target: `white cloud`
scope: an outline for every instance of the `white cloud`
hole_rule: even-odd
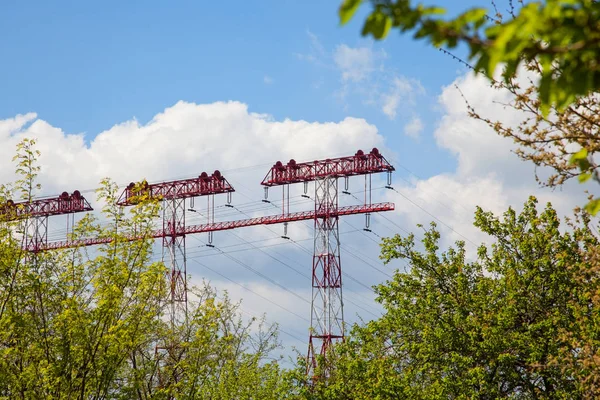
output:
[[[405,108],[413,108],[416,104],[416,95],[422,95],[426,92],[419,81],[396,76],[390,83],[388,91],[381,95],[382,110],[391,120],[395,119],[401,102]]]
[[[263,82],[268,85],[270,85],[274,83],[274,82],[273,78],[267,75],[266,74],[263,78]]]
[[[311,32],[307,31],[310,43],[310,51],[305,54],[293,53],[301,60],[309,62],[323,69],[339,73],[340,86],[333,94],[342,104],[345,111],[349,111],[349,96],[355,96],[360,99],[362,104],[379,108],[389,119],[395,120],[401,106],[410,113],[401,116],[408,118],[415,113],[416,98],[426,93],[419,80],[406,78],[397,72],[386,67],[387,53],[382,49],[375,49],[370,46],[359,46],[353,47],[343,43],[338,45],[331,51],[325,48],[317,36]],[[323,80],[320,80],[312,86],[317,88],[321,86]]]
[[[26,137],[36,138],[42,155],[39,160],[42,168],[40,175],[44,195],[57,194],[63,191],[94,189],[102,177],[108,176],[120,184],[147,178],[150,182],[195,176],[204,171],[220,170],[236,189],[233,199],[236,210],[224,207],[224,198],[217,196],[217,220],[243,219],[252,216],[277,214],[280,209],[281,190],[270,190],[271,204],[262,203],[263,193],[260,182],[272,164],[278,160],[286,161],[292,158],[301,161],[352,154],[358,149],[384,148],[383,138],[375,127],[364,120],[350,117],[338,122],[317,123],[298,120],[276,120],[268,115],[249,112],[247,105],[237,102],[220,102],[209,104],[178,103],[155,115],[147,124],[134,119],[117,124],[86,141],[83,135],[67,133],[31,113],[0,121],[0,183],[14,180],[12,157],[16,143]],[[214,244],[224,251],[252,250],[230,254],[310,300],[310,280],[299,276],[291,267],[309,277],[312,260],[312,223],[299,223],[290,224],[288,235],[296,242],[281,239],[282,226],[246,228],[240,231],[215,233]],[[217,268],[219,272],[288,308],[299,311],[300,315],[310,318],[309,306],[304,304],[299,308],[296,297],[264,280],[206,245],[206,235],[191,235],[187,237],[188,271],[197,283],[200,277],[211,279],[215,285],[230,289],[233,299],[244,298],[244,302],[254,314],[268,312],[270,322],[279,322],[284,330],[299,333],[302,340],[306,339],[307,323],[235,285],[226,286],[221,278],[204,269],[199,262]],[[302,186],[292,188],[292,211],[313,209],[312,200],[300,197]],[[64,219],[56,216],[51,224],[50,240],[64,240]],[[202,223],[205,217],[194,212],[186,216],[188,224]],[[364,270],[349,260],[344,267],[360,277]],[[203,213],[207,203],[197,198],[194,208]],[[348,303],[347,320],[353,320],[352,304]],[[377,246],[373,244],[372,258],[376,258]],[[258,250],[251,246],[275,246]],[[304,347],[297,340],[294,344],[304,351]],[[348,244],[357,239],[344,237]],[[348,282],[345,287],[350,290],[354,282]],[[89,192],[85,194],[91,201],[94,195]],[[345,294],[351,302],[352,291]],[[306,250],[301,249],[293,243],[303,246]]]
[[[375,69],[375,61],[382,56],[373,52],[372,48],[364,47],[352,48],[345,44],[338,45],[333,53],[333,58],[337,67],[341,72],[343,81],[348,81],[359,82],[365,80]]]
[[[218,168],[224,170],[277,161],[273,157],[304,159],[328,155],[331,148],[340,153],[353,152],[362,147],[380,146],[383,140],[374,126],[361,119],[347,118],[337,123],[314,123],[293,120],[275,121],[269,115],[250,113],[246,105],[238,102],[199,104],[180,102],[158,114],[146,125],[134,120],[126,121],[100,133],[87,146],[82,135],[69,134],[30,113],[0,122],[0,180],[11,181],[13,168],[11,160],[17,142],[25,137],[37,138],[41,152],[42,180],[46,193],[60,193],[67,185],[87,188],[98,183],[102,177],[109,176],[118,182],[126,182],[146,177],[150,180],[164,179]]]
[[[519,112],[501,105],[509,102],[510,94],[492,89],[486,79],[469,73],[458,78],[451,84],[445,87],[439,97],[439,104],[443,113],[434,135],[438,146],[449,151],[456,156],[457,163],[456,170],[424,179],[414,179],[409,183],[403,183],[395,187],[401,194],[393,192],[388,193],[389,199],[396,202],[398,223],[412,231],[417,223],[425,224],[434,220],[443,233],[445,247],[455,240],[465,240],[472,250],[476,244],[490,239],[473,227],[473,212],[478,205],[499,215],[510,206],[519,210],[529,195],[535,195],[543,206],[549,200],[562,215],[570,214],[573,207],[584,202],[583,187],[575,184],[565,186],[560,192],[541,188],[535,181],[533,164],[521,160],[512,152],[517,146],[509,139],[499,137],[489,126],[468,116],[465,102],[455,84],[480,115],[504,121],[508,125],[516,127],[523,117]],[[423,162],[432,162],[428,158]]]
[[[404,127],[404,133],[408,136],[414,138],[418,138],[420,135],[423,129],[423,124],[421,120],[418,116],[414,116]]]

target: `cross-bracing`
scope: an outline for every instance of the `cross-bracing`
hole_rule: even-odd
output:
[[[265,199],[268,203],[268,188],[275,186],[283,186],[282,214],[238,220],[214,222],[214,195],[227,194],[227,204],[231,205],[231,194],[235,190],[217,170],[211,175],[204,173],[195,178],[150,184],[144,181],[138,185],[130,184],[123,192],[118,201],[119,206],[129,206],[135,204],[140,194],[162,201],[162,228],[153,232],[153,238],[162,238],[163,260],[169,267],[168,315],[172,327],[187,320],[187,268],[185,236],[189,234],[209,232],[209,245],[212,245],[212,232],[259,225],[284,224],[286,238],[288,222],[314,220],[314,249],[312,267],[311,323],[308,343],[307,374],[315,379],[327,375],[327,355],[333,343],[345,339],[343,307],[342,278],[338,221],[340,216],[360,214],[366,214],[366,226],[368,230],[371,213],[394,210],[394,203],[371,203],[371,174],[387,172],[390,185],[393,166],[374,148],[369,154],[359,150],[352,156],[300,163],[292,159],[286,164],[276,162],[261,183],[265,188]],[[0,215],[10,220],[23,220],[26,234],[25,250],[34,254],[43,251],[108,243],[112,238],[89,238],[51,242],[47,242],[48,216],[64,215],[93,210],[79,192],[75,191],[70,197],[66,192],[58,197],[19,203],[7,202],[0,210]],[[365,176],[365,204],[339,207],[339,179],[344,178],[346,192],[349,176]],[[304,183],[305,198],[309,182],[314,182],[314,211],[289,212],[289,184]],[[193,204],[195,197],[208,196],[207,223],[197,225],[185,225],[186,198]],[[157,344],[157,354],[166,352],[168,357],[175,357],[180,348],[178,343]],[[324,367],[320,376],[316,376],[318,357],[322,358]],[[142,238],[132,235],[125,239],[137,240]]]

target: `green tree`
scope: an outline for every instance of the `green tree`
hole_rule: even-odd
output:
[[[413,31],[413,38],[429,40],[434,46],[453,48],[462,43],[467,45],[470,51],[469,57],[476,61],[476,69],[484,71],[488,76],[493,76],[496,68],[501,64],[506,65],[502,73],[506,79],[512,78],[520,64],[535,61],[541,65],[541,78],[537,87],[542,110],[546,115],[553,104],[562,110],[569,105],[579,96],[596,92],[600,87],[600,70],[596,61],[600,58],[600,4],[593,0],[552,0],[527,2],[519,1],[520,7],[516,8],[510,0],[510,19],[498,19],[498,11],[492,12],[484,8],[472,8],[453,18],[444,18],[445,9],[434,6],[415,5],[409,0],[344,0],[340,7],[339,16],[342,24],[348,23],[362,3],[371,3],[372,9],[363,25],[362,36],[370,35],[377,39],[384,39],[392,28],[402,32]]]
[[[589,296],[598,293],[598,275],[581,273],[591,269],[590,249],[596,249],[599,243],[585,218],[564,230],[550,204],[539,213],[532,197],[519,214],[510,208],[501,219],[480,209],[476,211],[475,225],[494,240],[491,246],[480,245],[476,260],[469,261],[462,242],[444,252],[439,249],[440,235],[433,224],[424,234],[422,251],[416,251],[413,236],[384,239],[381,256],[386,263],[401,257],[410,261],[410,272],[395,272],[392,280],[376,287],[378,298],[386,310],[381,318],[362,325],[356,325],[347,341],[336,349],[335,370],[330,381],[320,383],[304,397],[323,399],[494,399],[498,398],[547,399],[597,398],[600,393],[592,382],[598,375],[597,357],[599,326],[598,303]]]
[[[59,251],[34,253],[25,250],[24,245],[29,233],[24,229],[30,216],[15,221],[6,202],[17,195],[23,200],[31,200],[39,188],[36,180],[39,170],[34,141],[26,140],[19,145],[16,160],[20,179],[11,187],[3,186],[0,191],[0,341],[0,399],[56,399],[60,398],[101,399],[165,399],[169,398],[210,399],[279,399],[284,386],[283,374],[271,353],[278,346],[276,326],[255,325],[261,321],[243,322],[238,307],[226,298],[218,300],[215,291],[207,287],[194,290],[189,321],[179,323],[172,330],[165,317],[166,269],[162,263],[152,261],[154,219],[159,214],[160,202],[140,195],[140,201],[127,213],[116,204],[118,187],[109,180],[103,181],[97,195],[103,204],[103,222],[92,215],[85,216],[74,228],[70,238],[104,237],[109,242],[92,250],[82,247]],[[157,358],[156,347],[163,343],[179,343],[177,351]]]
[[[566,180],[577,177],[582,183],[591,179],[600,184],[599,166],[596,160],[600,147],[598,97],[597,93],[600,85],[600,73],[596,62],[600,57],[600,3],[592,0],[554,0],[525,2],[508,0],[508,15],[500,12],[495,2],[491,2],[493,9],[473,8],[452,19],[443,19],[444,9],[413,4],[408,0],[371,0],[372,10],[364,24],[362,34],[384,39],[392,27],[402,32],[413,31],[415,38],[425,38],[438,47],[454,48],[461,43],[466,43],[470,50],[469,59],[475,62],[473,69],[489,77],[497,90],[507,90],[514,96],[507,106],[522,114],[524,120],[517,126],[510,126],[492,116],[479,114],[476,105],[468,105],[470,115],[489,124],[499,135],[512,138],[519,147],[516,152],[521,158],[537,165],[551,167],[555,173],[539,181],[552,187],[562,185]],[[364,0],[345,0],[340,7],[340,21],[347,24]],[[586,206],[587,211],[595,215],[600,211],[600,198],[594,198]],[[501,64],[503,80],[493,79],[495,71]]]

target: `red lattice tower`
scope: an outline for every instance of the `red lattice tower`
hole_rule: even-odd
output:
[[[190,199],[191,207],[195,197],[208,196],[207,224],[214,223],[214,195],[234,192],[233,188],[217,169],[211,176],[204,172],[197,178],[186,179],[152,184],[143,183],[143,187],[136,189],[134,183],[129,184],[120,197],[117,203],[123,206],[133,205],[142,193],[150,198],[162,200],[162,229],[155,232],[153,236],[162,238],[162,261],[169,265],[169,297],[167,301],[169,305],[169,317],[172,329],[180,322],[187,322],[187,274],[185,238],[187,233],[185,220],[186,208],[186,199]],[[90,241],[84,244],[97,244]],[[209,244],[213,237],[209,236]],[[139,239],[133,236],[132,240]]]
[[[307,374],[315,379],[315,369],[317,365],[317,355],[321,355],[325,361],[327,353],[333,343],[344,339],[344,322],[342,288],[342,274],[340,254],[339,227],[339,177],[345,177],[347,190],[347,177],[358,175],[365,175],[365,203],[361,211],[367,215],[367,222],[371,212],[377,212],[371,203],[371,174],[387,171],[389,180],[394,167],[374,148],[370,153],[366,154],[360,150],[354,156],[301,163],[296,163],[294,159],[285,165],[279,162],[274,165],[261,183],[267,188],[273,186],[283,186],[284,199],[283,204],[283,213],[289,212],[289,184],[304,182],[306,194],[308,181],[315,181],[314,246],[312,269],[311,323],[307,359]],[[329,371],[325,362],[325,375]]]
[[[171,329],[174,335],[171,339],[164,343],[157,343],[155,350],[156,360],[159,366],[158,385],[163,386],[169,382],[177,382],[181,372],[175,367],[183,352],[175,331],[178,327],[187,326],[188,316],[188,297],[187,274],[186,245],[186,199],[190,199],[190,206],[193,207],[194,197],[208,196],[207,223],[214,223],[214,195],[234,192],[233,188],[217,169],[211,176],[204,172],[196,178],[179,180],[150,184],[144,181],[140,187],[131,182],[121,195],[117,203],[122,206],[127,206],[136,204],[141,195],[148,198],[162,201],[162,229],[156,231],[153,236],[162,238],[162,261],[169,266],[168,280],[169,290],[167,302]],[[171,365],[172,369],[169,376],[163,370],[164,365]],[[212,232],[209,232],[209,244],[212,240]],[[132,235],[131,240],[140,239]],[[88,241],[86,244],[95,244]]]
[[[178,314],[185,316],[187,308],[187,286],[185,244],[185,236],[189,234],[209,232],[209,245],[212,240],[212,232],[261,225],[267,225],[306,220],[314,220],[315,237],[312,273],[312,287],[311,328],[309,340],[307,371],[309,375],[314,374],[317,353],[325,357],[332,343],[344,339],[344,326],[338,218],[342,216],[365,214],[368,228],[370,213],[391,211],[395,208],[393,203],[371,203],[371,174],[387,172],[389,186],[393,168],[376,148],[366,155],[360,150],[353,156],[302,163],[291,160],[287,165],[277,162],[271,169],[263,181],[266,193],[271,186],[283,186],[282,214],[239,220],[214,222],[214,196],[209,197],[207,223],[185,226],[185,198],[234,192],[233,187],[216,171],[211,177],[204,173],[198,178],[146,185],[144,189],[146,194],[163,200],[163,227],[154,231],[151,236],[163,239],[163,257],[168,254],[170,266],[170,292],[168,300],[171,306],[170,317],[173,325]],[[348,177],[365,175],[365,204],[340,207],[338,203],[339,177],[345,178],[345,193],[348,188]],[[310,181],[315,181],[315,206],[313,211],[289,212],[289,184],[304,182],[305,195]],[[49,250],[110,243],[113,238],[84,238],[46,243],[37,250]],[[141,193],[134,191],[135,185],[131,184],[120,197],[119,205],[135,205],[135,197]],[[126,240],[141,240],[141,236],[131,235]],[[174,343],[161,349],[173,350]]]
[[[67,215],[67,229],[69,226],[69,215],[81,212],[85,212],[94,210],[77,189],[71,194],[64,192],[59,197],[50,197],[28,201],[16,202],[9,200],[2,206],[0,206],[0,216],[6,221],[22,221],[23,232],[24,236],[23,248],[26,252],[25,254],[26,262],[31,262],[37,268],[38,256],[38,252],[48,249],[48,220],[50,216]]]

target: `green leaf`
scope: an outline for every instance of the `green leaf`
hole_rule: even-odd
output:
[[[588,152],[586,148],[582,148],[581,150],[571,156],[570,160],[570,164],[572,165],[577,164],[582,160],[587,159],[588,155]]]
[[[585,209],[588,213],[592,215],[596,215],[600,210],[600,198],[598,198],[591,200],[585,207]]]
[[[363,27],[362,34],[364,36],[371,34],[374,38],[378,39],[382,39],[386,37],[392,25],[392,19],[380,11],[374,11],[367,19]]]
[[[342,4],[339,9],[339,13],[340,21],[341,25],[345,25],[353,17],[355,13],[362,1],[363,0],[345,0]]]
[[[592,176],[592,174],[588,172],[584,173],[583,173],[578,176],[578,181],[581,183],[583,183],[589,180]]]

